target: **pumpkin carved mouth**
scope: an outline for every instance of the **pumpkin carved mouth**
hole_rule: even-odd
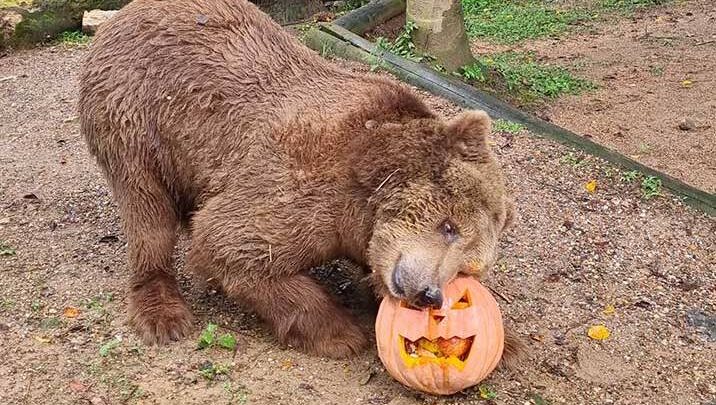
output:
[[[416,342],[402,336],[399,336],[401,352],[401,356],[405,364],[410,367],[432,363],[438,364],[442,366],[453,366],[460,370],[464,368],[475,336],[464,338],[454,337],[446,339],[441,337],[436,339],[430,340],[426,338],[420,338]]]

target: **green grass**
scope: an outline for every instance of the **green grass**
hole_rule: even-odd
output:
[[[66,31],[59,34],[56,41],[61,44],[69,46],[78,46],[87,45],[91,41],[91,37],[86,35],[80,31]]]
[[[493,122],[493,132],[504,132],[514,134],[519,133],[526,128],[521,124],[514,122],[502,119],[498,119]]]
[[[469,82],[483,85],[498,92],[503,93],[526,105],[545,100],[552,99],[565,94],[579,94],[584,91],[594,89],[595,85],[587,80],[576,77],[562,67],[537,63],[531,53],[508,52],[478,57],[475,64],[463,68],[460,75]]]
[[[550,6],[548,1],[534,0],[462,0],[467,32],[473,38],[481,38],[499,43],[512,44],[528,39],[533,39],[557,36],[569,30],[579,22],[592,20],[601,14],[618,13],[628,13],[639,9],[668,3],[674,0],[594,0],[593,4],[580,8],[559,8]]]
[[[665,4],[672,0],[601,0],[600,6],[608,10],[628,11],[632,11],[637,9]]]
[[[486,38],[501,43],[515,43],[527,39],[539,38],[557,35],[567,30],[572,23],[591,18],[587,12],[577,9],[571,9],[559,10],[545,5],[543,1],[531,0],[462,0],[467,32],[472,37]]]

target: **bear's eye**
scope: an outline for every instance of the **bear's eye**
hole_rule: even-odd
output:
[[[453,222],[448,219],[443,222],[440,227],[440,231],[448,243],[452,243],[458,238],[459,234],[457,228]]]

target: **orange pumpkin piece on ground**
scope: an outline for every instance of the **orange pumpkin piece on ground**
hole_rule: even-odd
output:
[[[461,276],[446,285],[443,291],[443,308],[418,310],[393,297],[387,297],[382,301],[376,321],[376,338],[379,356],[387,370],[396,380],[409,387],[432,394],[449,395],[477,384],[493,371],[501,358],[504,346],[504,332],[501,313],[495,300],[488,290],[473,277]]]

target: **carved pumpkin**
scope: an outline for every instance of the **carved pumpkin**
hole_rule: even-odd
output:
[[[494,370],[502,355],[504,343],[504,332],[501,313],[495,300],[488,290],[473,277],[461,276],[446,285],[443,291],[443,306],[440,310],[431,309],[419,310],[393,297],[387,297],[382,301],[376,320],[376,336],[379,357],[390,374],[401,383],[412,388],[434,394],[446,395],[455,393],[478,383]]]

